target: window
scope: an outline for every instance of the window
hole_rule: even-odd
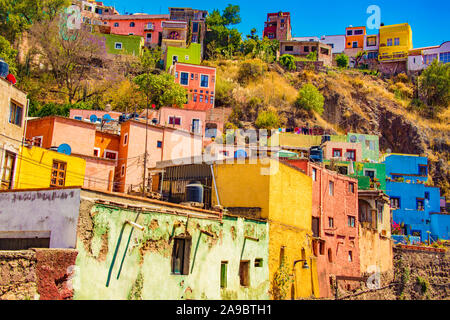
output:
[[[376,46],[376,42],[377,38],[375,37],[367,37],[366,45],[369,46]]]
[[[349,184],[349,192],[351,193],[355,193],[355,184],[351,182]]]
[[[324,255],[324,250],[325,248],[324,241],[320,241],[319,244],[319,251],[320,255]]]
[[[351,258],[353,258],[352,255],[352,251],[349,251],[348,254],[348,261],[351,262],[354,260]]]
[[[254,266],[257,267],[262,267],[263,265],[263,259],[261,258],[255,258],[255,261]]]
[[[387,46],[392,46],[392,39],[387,39]]]
[[[121,176],[123,177],[125,174],[125,165],[122,165],[121,170]]]
[[[178,72],[175,72],[175,79],[178,79]]]
[[[310,50],[309,51],[309,46],[305,46],[304,48],[304,52],[309,52]]]
[[[114,23],[114,27],[119,27],[119,23]]]
[[[249,272],[250,266],[250,261],[242,261],[240,262],[239,271],[240,281],[240,285],[244,287],[248,287],[250,284],[250,276]]]
[[[390,204],[392,209],[400,209],[400,198],[396,197],[391,197],[390,200]]]
[[[175,238],[173,247],[172,256],[172,274],[183,275],[189,275],[189,266],[190,252],[192,239],[189,236],[184,238]]]
[[[430,195],[429,192],[425,192],[425,199],[428,200],[430,199]]]
[[[128,133],[125,133],[124,136],[123,145],[126,146],[128,141]]]
[[[198,24],[199,26],[198,22],[193,22],[192,32],[195,33],[199,32],[198,31]]]
[[[424,200],[422,199],[416,199],[416,207],[418,211],[424,211]]]
[[[67,165],[65,162],[55,161],[54,159],[53,163],[51,175],[50,187],[64,187],[65,183],[66,169]]]
[[[134,22],[130,22],[129,26],[131,27],[135,27],[135,23]]]
[[[312,179],[313,181],[317,181],[317,170],[318,169],[314,168],[312,170]]]
[[[365,169],[364,172],[364,176],[366,176],[370,177],[370,178],[372,181],[375,177],[375,170],[371,170]]]
[[[281,246],[280,251],[280,256],[279,263],[280,267],[284,262],[285,258],[285,246]]]
[[[194,73],[191,73],[191,80],[194,80]]]
[[[200,87],[207,88],[209,87],[209,76],[207,75],[201,75],[201,80]]]
[[[347,175],[348,173],[348,167],[346,166],[337,166],[337,172],[343,175]]]
[[[74,116],[75,121],[76,120],[80,120],[81,121],[82,120],[82,116]]]
[[[427,173],[427,166],[425,165],[419,165],[419,175],[421,176],[425,176],[429,175]]]
[[[192,119],[192,132],[196,133],[200,133],[200,120],[198,119]]]
[[[292,52],[293,50],[293,46],[285,46],[285,51],[288,52]]]
[[[442,63],[449,63],[450,61],[450,52],[444,52],[439,54],[439,61]]]
[[[355,226],[355,217],[351,216],[348,216],[348,226],[354,228]]]
[[[195,80],[198,80],[198,74],[195,74]]]
[[[32,138],[32,144],[33,146],[42,147],[42,144],[43,136],[37,136]]]
[[[353,35],[353,30],[348,30],[347,32],[347,36],[349,36]]]
[[[181,117],[171,116],[169,116],[169,124],[174,125],[181,125]]]
[[[188,85],[189,79],[188,80],[189,76],[189,73],[183,72],[181,72],[180,83],[182,85]]]
[[[162,148],[162,141],[157,141],[157,148]]]
[[[400,44],[400,39],[399,38],[395,38],[394,40],[394,44],[395,46],[399,46]]]
[[[116,42],[115,45],[115,49],[120,50],[122,49],[122,43],[118,42]]]
[[[366,149],[371,150],[375,150],[375,141],[371,140],[366,140],[365,143]]]
[[[178,62],[178,56],[174,55],[172,57],[172,63],[173,65]]]
[[[117,154],[119,154],[115,151],[105,150],[104,157],[108,159],[115,160],[117,159]]]
[[[342,149],[333,149],[332,154],[333,152],[333,157],[339,157],[339,159],[342,155]]]
[[[334,195],[334,183],[333,181],[329,181],[329,195],[332,196]]]
[[[211,96],[210,99],[210,104],[214,104],[214,96]]]
[[[199,102],[203,102],[203,95],[199,95]]]
[[[205,103],[208,104],[208,97],[209,96],[205,95]]]
[[[329,228],[334,228],[334,218],[329,217],[328,220],[329,223],[328,224]]]
[[[226,288],[227,286],[227,272],[228,262],[226,261],[222,261],[221,264],[220,285],[220,288]]]
[[[196,102],[197,102],[197,94],[194,94],[193,97],[193,101]]]
[[[15,160],[16,156],[15,154],[8,151],[5,151],[5,156],[3,164],[1,187],[2,190],[7,190],[12,188],[12,182],[14,175]]]
[[[328,248],[328,260],[331,264],[333,261],[332,252],[331,248]]]
[[[152,39],[152,34],[151,33],[147,33],[146,36],[147,41],[150,42]]]
[[[355,30],[354,33],[354,35],[362,35],[363,34],[363,30]]]
[[[99,157],[100,153],[100,148],[94,148],[94,152],[93,153],[94,157]]]
[[[352,149],[348,149],[346,150],[347,156],[346,154],[347,161],[351,160],[356,161],[356,150]]]
[[[352,48],[358,48],[358,42],[357,41],[353,41],[352,44]]]
[[[10,114],[9,123],[11,123],[20,126],[22,125],[22,121],[23,107],[19,105],[12,101],[11,100],[10,107]]]
[[[312,229],[313,237],[319,237],[320,235],[319,228],[320,230],[320,219],[317,217],[312,217]]]

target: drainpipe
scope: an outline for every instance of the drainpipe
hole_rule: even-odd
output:
[[[216,182],[214,173],[213,164],[211,164],[210,167],[213,180],[214,187],[216,195],[217,202],[219,207],[221,206],[218,192]],[[221,209],[220,214],[220,221],[222,222],[223,213]]]

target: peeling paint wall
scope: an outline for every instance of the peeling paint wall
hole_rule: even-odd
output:
[[[116,205],[95,203],[90,200],[82,200],[81,205],[77,245],[79,252],[76,263],[78,270],[74,280],[76,284],[74,299],[129,299],[160,300],[171,299],[175,300],[190,299],[268,299],[269,282],[268,253],[268,226],[265,222],[225,216],[222,223],[216,218],[207,219],[194,217],[188,219],[185,215],[162,213],[167,207],[160,205],[154,210],[146,209],[139,214],[139,210]],[[189,275],[172,274],[171,261],[174,237],[189,233],[192,238],[189,260]],[[247,288],[240,285],[239,270],[240,260],[250,260],[250,284]],[[113,267],[111,267],[122,228],[126,219],[145,227],[144,230],[134,229],[131,238],[128,249],[126,248],[131,229],[129,224],[125,225],[121,240]],[[220,289],[221,261],[228,261],[227,282],[227,289]],[[259,258],[263,261],[262,267],[255,267],[254,261]],[[126,249],[126,253],[119,278],[118,273]],[[246,235],[259,241],[245,239]],[[109,287],[106,286],[110,271]],[[117,202],[122,198],[116,197]]]

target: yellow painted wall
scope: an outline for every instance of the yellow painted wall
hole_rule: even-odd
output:
[[[292,133],[279,133],[269,138],[269,146],[281,146],[298,147],[311,148],[309,147],[320,145],[322,137],[318,135],[304,135]]]
[[[53,163],[53,159],[67,163],[65,183],[65,186],[83,186],[86,166],[86,160],[72,156],[71,156],[37,147],[22,147],[21,152],[21,156],[19,157],[16,169],[15,188],[17,189],[48,188],[50,185],[51,172]]]
[[[274,160],[270,160],[270,168],[271,175],[266,175],[269,171],[269,164],[265,165],[258,160],[258,164],[250,164],[247,159],[246,164],[215,164],[214,171],[221,205],[225,207],[261,207],[261,217],[269,220],[269,271],[271,286],[272,287],[274,276],[280,266],[280,253],[281,247],[285,247],[285,261],[295,279],[296,286],[288,291],[286,299],[292,299],[291,293],[295,293],[295,298],[308,298],[312,296],[318,296],[318,282],[317,273],[311,247],[312,193],[312,183],[311,178],[297,170]],[[301,262],[297,264],[294,272],[294,261],[302,258],[302,248],[304,251],[310,269],[303,269]],[[215,195],[213,195],[213,203],[217,204]]]
[[[412,31],[410,26],[406,23],[402,24],[399,24],[380,27],[379,34],[380,35],[379,58],[380,61],[387,60],[391,60],[396,59],[392,57],[393,54],[402,53],[405,55],[404,58],[407,58],[409,50],[413,49],[412,38]],[[400,41],[400,45],[394,45],[394,39],[398,37]],[[392,38],[392,46],[387,46],[387,40]]]

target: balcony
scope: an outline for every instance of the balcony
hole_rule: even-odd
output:
[[[144,31],[154,31],[154,25],[151,23],[147,24],[144,26]]]

